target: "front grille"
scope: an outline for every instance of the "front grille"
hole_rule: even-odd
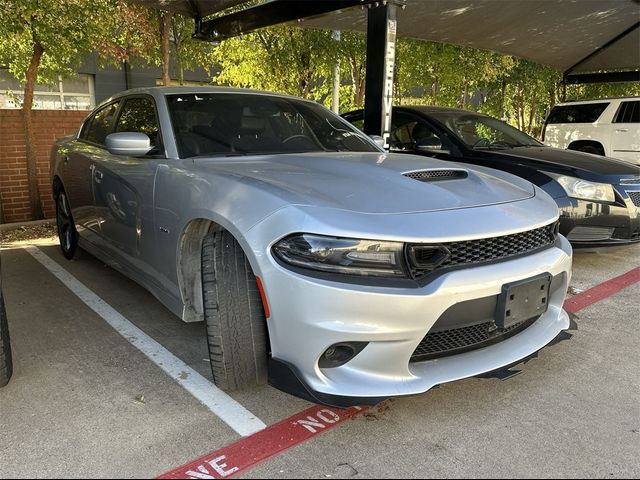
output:
[[[522,331],[534,323],[538,318],[533,318],[508,327],[504,329],[498,329],[493,321],[486,322],[466,327],[428,333],[420,343],[411,356],[410,362],[422,361],[440,357],[452,355],[480,348],[501,341]]]
[[[635,206],[640,207],[640,191],[631,191],[627,192],[631,200]]]
[[[439,169],[441,170],[427,170],[407,172],[402,175],[420,181],[426,182],[442,180],[446,180],[466,178],[468,174],[465,170]]]
[[[635,177],[631,178],[620,179],[620,184],[625,185],[640,185],[640,177]]]
[[[463,266],[473,265],[505,259],[537,250],[550,246],[554,243],[557,236],[557,222],[540,228],[515,234],[483,239],[437,244],[411,244],[407,246],[412,277],[418,279],[436,271]],[[439,258],[434,258],[435,254]],[[442,255],[443,250],[446,254]]]

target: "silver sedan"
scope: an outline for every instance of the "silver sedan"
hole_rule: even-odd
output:
[[[436,385],[489,372],[521,360],[550,343],[570,322],[562,307],[570,276],[572,248],[557,231],[558,207],[546,193],[524,180],[496,170],[382,151],[375,142],[319,104],[291,97],[259,92],[204,87],[139,89],[123,92],[104,102],[86,119],[76,135],[58,142],[52,154],[52,179],[63,255],[71,259],[79,245],[141,284],[185,322],[206,321],[214,383],[229,391],[266,382],[303,398],[336,406],[374,403],[385,397],[422,393]]]

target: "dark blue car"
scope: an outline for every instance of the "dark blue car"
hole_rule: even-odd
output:
[[[559,206],[561,215],[560,232],[567,237],[575,248],[632,244],[640,241],[640,168],[625,161],[574,151],[552,148],[497,119],[482,114],[456,109],[427,106],[394,107],[389,143],[391,151],[410,153],[465,163],[475,164],[506,171],[526,179],[539,186],[552,196]],[[363,127],[364,111],[358,110],[342,115],[359,129]]]

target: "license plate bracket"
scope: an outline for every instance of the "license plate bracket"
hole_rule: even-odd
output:
[[[506,329],[512,326],[541,315],[547,311],[548,307],[550,286],[552,279],[551,274],[547,273],[512,283],[502,285],[502,292],[499,296],[497,304],[496,317],[495,315],[496,324],[499,329]]]

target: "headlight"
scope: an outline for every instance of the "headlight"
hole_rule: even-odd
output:
[[[297,267],[332,273],[366,276],[402,278],[407,276],[403,268],[403,243],[383,241],[342,238],[303,233],[299,233],[287,237],[281,240],[273,246],[273,253],[280,260],[286,264]]]
[[[561,185],[566,192],[568,196],[576,199],[593,200],[607,202],[615,202],[615,196],[613,188],[611,184],[596,183],[573,177],[547,173],[551,176]]]

